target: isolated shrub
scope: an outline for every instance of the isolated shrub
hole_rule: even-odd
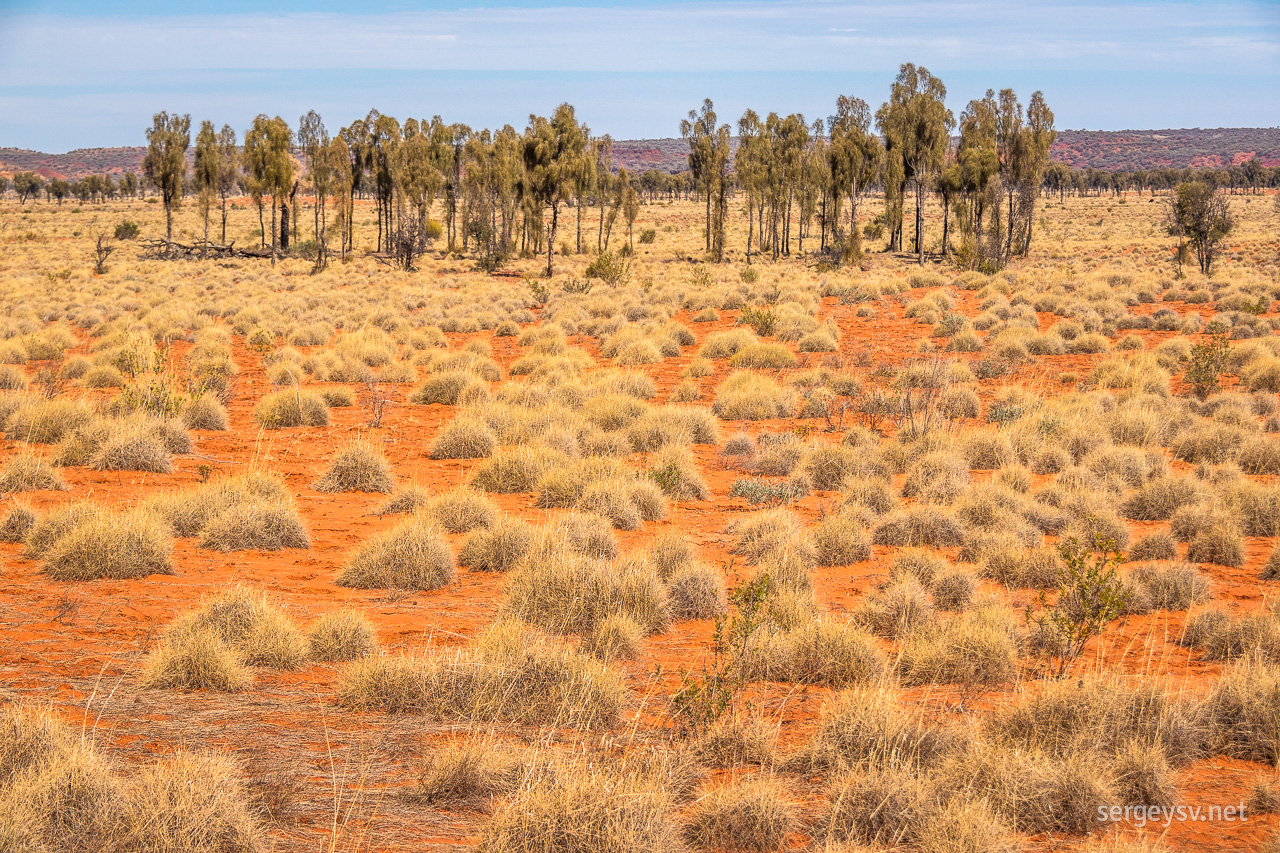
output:
[[[747,780],[719,788],[699,800],[685,828],[685,839],[700,850],[734,850],[767,853],[784,849],[788,836],[796,826],[796,817],[777,778],[756,776]]]
[[[56,470],[41,459],[29,454],[23,453],[11,457],[0,472],[0,493],[10,493],[43,490],[65,491],[71,488]]]
[[[1176,803],[1178,794],[1170,764],[1160,745],[1132,741],[1116,754],[1112,769],[1120,803],[1167,807]]]
[[[310,537],[295,507],[287,498],[240,502],[227,508],[212,518],[200,531],[200,546],[222,552],[249,550],[273,551],[287,548],[310,549]]]
[[[961,569],[955,569],[940,574],[930,589],[931,596],[936,607],[947,611],[960,612],[968,609],[973,598],[976,586],[976,580],[972,574]]]
[[[394,480],[389,464],[379,449],[365,441],[357,440],[347,444],[334,457],[325,473],[311,485],[315,490],[326,493],[349,492],[364,492],[387,493],[392,491]]]
[[[424,487],[411,483],[396,489],[389,498],[375,509],[372,514],[378,516],[397,514],[412,514],[427,506],[433,497],[431,491]]]
[[[324,399],[317,393],[295,389],[288,389],[264,396],[254,409],[254,417],[257,424],[263,429],[277,429],[302,426],[329,426],[329,411]]]
[[[354,660],[372,655],[378,651],[377,629],[364,613],[351,609],[341,609],[326,613],[310,625],[307,632],[309,655],[312,660],[323,662],[337,662]]]
[[[416,786],[406,797],[412,803],[436,806],[487,809],[495,796],[509,793],[515,789],[522,768],[515,757],[488,743],[471,743],[458,747],[449,748],[435,752],[426,766],[419,773]]]
[[[728,609],[728,598],[724,584],[718,572],[710,567],[702,565],[689,565],[671,572],[666,581],[669,606],[672,618],[677,620],[696,619],[710,619],[725,614]]]
[[[319,392],[322,399],[327,406],[331,408],[338,407],[349,407],[354,406],[356,402],[354,392],[349,388],[339,386],[335,387],[322,388]]]
[[[361,588],[434,590],[446,585],[454,579],[454,559],[442,528],[426,517],[410,517],[389,530],[374,535],[354,553],[336,579],[338,586]]]
[[[487,529],[480,529],[471,534],[463,545],[458,556],[459,565],[479,571],[496,571],[505,572],[514,569],[530,550],[534,541],[533,528],[518,518],[504,516],[494,521]]]
[[[55,539],[48,543],[42,553],[45,573],[54,580],[81,581],[105,578],[114,579],[138,578],[153,574],[172,574],[171,550],[172,543],[163,523],[149,514],[135,510],[120,514],[97,510],[74,522]]]

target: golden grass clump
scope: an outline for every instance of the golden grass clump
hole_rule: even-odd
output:
[[[724,583],[719,573],[711,567],[697,564],[690,564],[671,573],[666,580],[668,600],[672,618],[677,620],[698,619],[709,619],[728,613],[728,598]]]
[[[40,458],[26,453],[12,456],[0,471],[0,493],[11,493],[43,490],[64,491],[70,488],[57,470]]]
[[[959,684],[980,687],[990,687],[1008,683],[1017,676],[1017,650],[1016,631],[1011,613],[998,605],[992,605],[981,610],[953,616],[948,621],[922,625],[902,638],[896,665],[898,677],[904,685]]]
[[[528,774],[517,790],[482,829],[476,853],[539,853],[550,850],[568,850],[597,853],[663,853],[680,848],[677,832],[668,814],[673,796],[662,778],[623,767],[579,763],[551,768],[548,772]]]
[[[475,468],[471,481],[472,486],[486,492],[500,494],[534,491],[543,475],[552,468],[563,465],[566,459],[563,453],[545,446],[521,446],[500,450]]]
[[[472,415],[462,415],[453,420],[443,428],[432,443],[428,453],[431,459],[478,459],[491,457],[497,448],[498,440],[494,433],[483,420]]]
[[[17,543],[25,541],[27,537],[36,526],[37,516],[35,512],[29,505],[19,502],[14,502],[0,525],[0,542]]]
[[[306,662],[308,651],[306,639],[285,612],[266,594],[238,583],[216,596],[205,599],[198,608],[180,615],[166,630],[158,654],[170,643],[182,643],[189,634],[209,634],[237,655],[243,664],[280,670],[295,670]]]
[[[656,573],[643,563],[629,561],[613,564],[583,556],[563,546],[534,554],[512,577],[502,609],[504,615],[556,633],[588,634],[611,614],[625,614],[642,626],[648,634],[664,631],[672,618],[667,593]]]
[[[371,589],[404,589],[431,590],[443,587],[453,580],[455,572],[454,557],[441,527],[429,518],[414,516],[399,523],[396,527],[373,536],[352,555],[335,581],[339,586]]]
[[[474,648],[425,657],[375,655],[349,664],[337,688],[338,703],[351,709],[424,714],[441,719],[563,726],[590,729],[606,728],[616,723],[628,692],[618,675],[597,660],[556,644],[520,622],[495,625]]]
[[[854,625],[819,619],[805,621],[792,630],[769,632],[750,650],[741,665],[751,680],[780,681],[840,688],[873,683],[885,677],[886,658],[871,636]]]
[[[790,413],[795,398],[792,391],[766,376],[749,371],[739,371],[732,374],[717,387],[715,401],[712,407],[713,413],[722,420],[761,420],[787,417]]]
[[[36,444],[57,444],[78,428],[90,422],[96,416],[87,401],[55,398],[50,400],[34,399],[19,407],[9,415],[4,425],[6,436],[11,439]]]
[[[435,752],[419,771],[415,787],[406,797],[410,802],[439,807],[459,807],[489,810],[495,797],[511,793],[519,782],[522,765],[516,756],[495,745],[484,742],[470,742],[461,746],[447,748]]]
[[[493,525],[498,515],[498,507],[490,498],[483,494],[464,487],[439,494],[429,499],[424,508],[425,514],[437,522],[449,533],[464,533],[480,528],[487,528]]]
[[[784,787],[775,776],[756,775],[746,780],[721,787],[700,798],[685,827],[684,836],[689,843],[702,850],[728,850],[768,853],[784,849],[789,835],[797,826],[797,819]]]
[[[310,548],[310,537],[292,501],[286,498],[273,500],[268,499],[244,501],[227,507],[209,519],[199,532],[201,547],[222,552],[249,550],[275,551],[287,548],[306,549]]]
[[[606,662],[614,660],[633,660],[639,655],[646,632],[644,627],[624,613],[615,613],[606,617],[597,624],[591,632],[584,637],[580,645],[580,651]]]
[[[308,655],[312,660],[324,662],[338,662],[356,660],[377,653],[379,649],[376,627],[366,615],[354,609],[345,608],[328,612],[312,623],[307,630]]]
[[[303,426],[317,427],[329,425],[329,416],[328,405],[319,393],[294,388],[280,391],[264,396],[254,409],[254,419],[260,427],[266,429],[278,429]]]
[[[148,512],[136,510],[116,513],[94,507],[74,513],[56,537],[40,544],[40,555],[43,559],[45,573],[54,580],[71,581],[138,578],[153,574],[173,574],[171,556],[172,542],[163,522]]]
[[[486,528],[478,529],[467,538],[458,554],[458,565],[480,571],[494,571],[505,572],[513,570],[530,551],[534,543],[534,530],[529,524],[517,518],[502,515]]]
[[[363,492],[390,493],[394,485],[394,476],[385,457],[379,449],[366,441],[356,440],[345,445],[334,457],[325,473],[311,485],[318,491],[328,493],[347,492]]]
[[[162,689],[207,690],[234,692],[246,689],[252,682],[251,670],[244,664],[242,655],[222,641],[215,630],[207,629],[185,630],[165,639],[159,647],[148,656],[142,675],[142,685],[149,688]]]

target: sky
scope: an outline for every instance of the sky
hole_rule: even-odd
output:
[[[1280,126],[1280,0],[1187,0],[1176,2],[1077,0],[932,0],[701,0],[695,3],[642,0],[492,0],[491,5],[451,2],[337,2],[333,0],[146,2],[0,0],[0,145],[60,153],[74,148],[141,145],[154,113],[163,110],[244,130],[258,113],[283,116],[295,127],[299,116],[315,108],[332,133],[372,109],[401,118],[439,116],[476,127],[525,126],[531,113],[547,115],[566,100],[592,132],[624,139],[678,136],[681,117],[710,97],[722,122],[734,123],[744,110],[803,114],[810,120],[828,116],[840,94],[862,97],[874,109],[885,100],[901,63],[923,65],[948,86],[948,106],[957,114],[988,89],[1014,88],[1025,102],[1034,90],[1042,90],[1060,129],[1098,130]]]

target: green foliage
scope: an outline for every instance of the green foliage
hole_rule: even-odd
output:
[[[548,286],[543,282],[535,278],[529,278],[527,284],[533,299],[540,305],[545,305],[550,298],[550,292]]]
[[[1193,392],[1199,399],[1204,399],[1219,389],[1219,376],[1226,368],[1230,354],[1230,348],[1226,335],[1215,335],[1192,346],[1188,363],[1184,375],[1185,381],[1191,385]]]
[[[773,506],[784,504],[804,496],[804,491],[793,483],[786,480],[774,480],[759,478],[740,478],[733,483],[729,496],[743,498],[749,503],[755,505],[763,504]]]
[[[643,245],[652,244],[656,241],[656,229],[644,229],[636,241]]]
[[[766,611],[772,584],[768,575],[762,573],[754,580],[736,587],[730,592],[731,612],[728,616],[717,616],[714,623],[712,664],[695,673],[682,671],[680,687],[672,697],[673,713],[678,728],[683,735],[697,738],[705,733],[727,714],[735,712],[740,705],[742,692],[748,680],[744,665],[748,657],[754,635],[766,623]]]
[[[738,319],[738,324],[750,326],[759,336],[764,337],[772,335],[776,327],[777,321],[777,316],[772,310],[760,308],[749,308],[742,309]]]
[[[621,252],[617,255],[607,249],[600,252],[587,267],[584,274],[588,279],[594,278],[599,279],[611,287],[616,287],[627,282],[631,275],[631,265],[624,258]]]
[[[129,240],[136,239],[140,233],[140,227],[138,223],[132,220],[124,219],[114,228],[114,238],[117,240]]]
[[[1049,639],[1050,656],[1058,659],[1056,675],[1061,678],[1084,650],[1089,640],[1103,633],[1109,624],[1124,613],[1131,594],[1119,577],[1117,568],[1125,560],[1113,541],[1098,536],[1093,549],[1082,547],[1074,537],[1059,544],[1059,551],[1065,565],[1056,603],[1051,606],[1047,603],[1046,593],[1041,591],[1034,604],[1027,607],[1026,617],[1029,624],[1036,626],[1041,637]]]

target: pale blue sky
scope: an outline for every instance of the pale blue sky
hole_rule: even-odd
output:
[[[925,65],[948,85],[948,103],[956,113],[987,88],[1014,87],[1024,99],[1041,88],[1063,128],[1103,129],[1280,125],[1280,3],[1239,0],[1170,3],[1069,0],[1065,2],[850,2],[846,0],[715,0],[681,3],[640,0],[506,0],[486,6],[439,2],[364,3],[356,13],[349,2],[283,0],[267,5],[236,0],[176,4],[0,0],[0,145],[60,152],[71,148],[141,144],[152,113],[163,109],[243,129],[259,111],[290,120],[314,107],[333,131],[372,108],[400,117],[438,115],[476,127],[525,126],[529,112],[548,113],[567,99],[593,131],[623,138],[674,136],[686,111],[711,96],[722,121],[733,122],[747,108],[827,116],[838,94],[857,95],[877,107],[903,61]]]

